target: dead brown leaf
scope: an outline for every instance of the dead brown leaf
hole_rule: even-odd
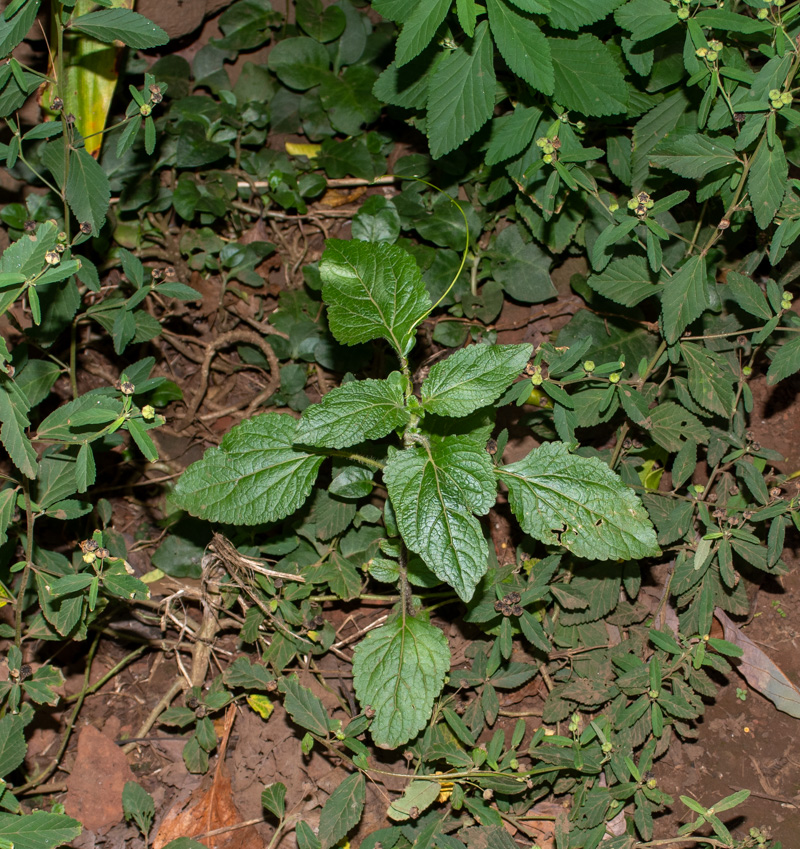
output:
[[[238,825],[243,819],[233,799],[230,775],[222,763],[216,771],[214,779],[198,788],[189,798],[188,803],[171,808],[162,821],[153,844],[153,849],[161,849],[172,840],[181,837],[197,837],[216,830]],[[264,844],[252,825],[203,838],[202,842],[210,849],[256,849]]]
[[[751,687],[773,702],[778,709],[796,718],[800,718],[800,690],[769,657],[765,652],[761,649],[731,621],[722,610],[717,608],[714,615],[722,625],[725,640],[739,647],[743,653],[742,657],[732,659],[732,663]]]

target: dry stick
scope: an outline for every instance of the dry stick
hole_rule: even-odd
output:
[[[399,181],[401,178],[394,175],[383,175],[373,179],[355,178],[330,178],[326,179],[326,184],[328,188],[344,188],[381,185],[391,185]],[[236,188],[270,188],[270,183],[267,181],[239,181]]]
[[[268,361],[270,369],[270,379],[267,386],[248,406],[246,413],[249,414],[276,391],[280,383],[279,362],[270,345],[260,336],[252,331],[242,330],[235,330],[223,334],[207,345],[206,352],[201,368],[201,382],[198,390],[188,407],[186,415],[178,430],[184,430],[194,419],[207,390],[212,359],[218,350],[237,343],[244,343],[256,346],[263,352]],[[237,411],[239,407],[233,406],[223,410],[219,410],[200,418],[216,418]]]
[[[167,708],[178,693],[183,690],[184,683],[180,678],[175,681],[170,689],[162,697],[139,728],[134,736],[135,739],[144,738],[156,722],[161,713]],[[136,742],[132,742],[122,746],[122,751],[127,754],[140,744]]]

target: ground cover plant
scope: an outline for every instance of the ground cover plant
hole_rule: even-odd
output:
[[[259,833],[270,848],[554,846],[558,849],[676,845],[780,848],[767,823],[734,819],[751,788],[700,798],[668,795],[654,775],[661,758],[697,735],[702,716],[734,666],[779,709],[797,716],[797,689],[741,629],[759,585],[787,574],[787,540],[799,525],[796,489],[779,453],[754,431],[754,381],[775,385],[800,371],[800,321],[793,307],[800,214],[795,76],[800,63],[800,6],[792,2],[689,0],[375,0],[371,4],[238,0],[221,13],[218,34],[188,59],[170,51],[167,33],[138,13],[112,2],[14,0],[0,19],[0,111],[7,129],[0,152],[20,194],[0,210],[8,242],[0,258],[0,440],[4,449],[0,503],[5,680],[0,683],[0,842],[43,849],[85,838],[56,781],[88,698],[146,657],[175,671],[128,733],[127,752],[172,734],[180,741],[182,776],[212,774],[211,799],[220,798],[233,721],[253,713],[271,729],[280,711],[292,728],[290,755],[299,763],[332,764],[340,778],[321,798],[274,775],[260,787]],[[120,791],[119,837],[176,849],[213,846],[241,822],[156,812],[157,782],[143,770]],[[143,484],[153,493],[133,536],[117,530],[125,502],[111,493]],[[25,757],[46,717],[58,723],[58,742],[42,766]],[[98,680],[91,668],[104,642],[126,647]],[[65,695],[63,667],[83,663],[78,688]],[[191,460],[164,461],[181,438]],[[530,710],[508,711],[511,694]]]

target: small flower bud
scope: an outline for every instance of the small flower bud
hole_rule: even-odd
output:
[[[701,47],[696,50],[696,56],[699,58],[703,58],[707,56],[709,52],[709,49],[705,47]]]
[[[147,405],[142,408],[142,416],[146,421],[150,421],[154,419],[155,415],[155,410],[152,405]]]
[[[584,362],[583,367],[586,372],[591,372],[595,369],[596,365],[595,365],[594,361],[588,360]]]
[[[609,375],[609,382],[613,384],[614,384],[618,383],[621,377],[620,373],[616,372],[615,372]]]
[[[54,250],[46,251],[45,260],[47,264],[54,266],[60,264],[60,255],[58,251]]]
[[[719,230],[727,230],[730,226],[730,220],[726,218],[720,220],[717,226]]]
[[[774,100],[779,99],[781,95],[781,91],[778,89],[771,89],[768,93],[769,99]]]
[[[765,20],[768,16],[768,11],[765,7],[757,11],[756,16],[758,20]]]
[[[80,222],[79,228],[82,234],[87,235],[91,234],[92,230],[92,226],[90,222]]]
[[[125,381],[120,385],[120,390],[122,394],[128,396],[132,396],[135,391],[135,387],[133,383],[129,381]]]
[[[712,50],[707,53],[706,57],[707,61],[712,62],[716,61],[718,59],[718,55],[717,51]]]
[[[690,14],[688,9],[684,7],[680,7],[677,12],[677,17],[681,20],[687,20]]]
[[[609,212],[613,213],[617,211],[619,209],[619,205],[617,202],[613,202],[608,206]]]
[[[544,162],[548,164],[552,162],[553,157],[552,154],[547,153],[542,157]]]
[[[151,115],[152,111],[152,106],[149,104],[143,104],[139,109],[141,115],[144,117]]]
[[[791,104],[793,99],[791,93],[787,92],[783,92],[780,97],[780,99],[785,106]]]

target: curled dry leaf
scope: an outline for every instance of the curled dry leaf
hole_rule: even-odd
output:
[[[800,718],[800,690],[766,654],[728,618],[724,612],[717,607],[714,615],[723,626],[725,640],[741,648],[743,654],[741,658],[732,658],[731,662],[751,687],[773,702],[778,709],[794,717]]]
[[[234,802],[230,776],[226,767],[220,764],[212,783],[197,788],[185,804],[178,804],[168,811],[160,826],[153,844],[153,849],[161,849],[172,840],[181,837],[198,838],[209,849],[257,849],[263,845],[261,838],[252,826],[235,828],[243,819]],[[205,836],[208,832],[231,827],[231,831]]]

